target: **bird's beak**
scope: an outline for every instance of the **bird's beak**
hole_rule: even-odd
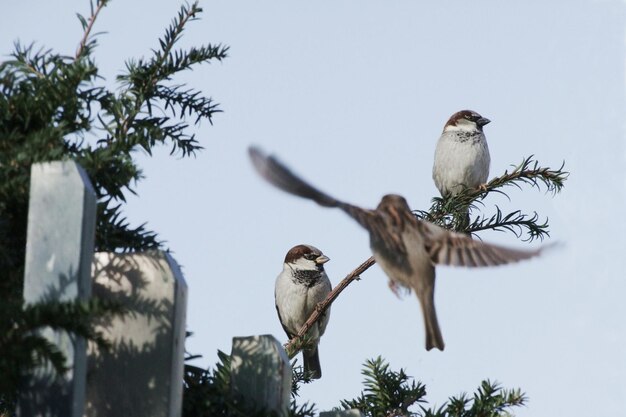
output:
[[[315,259],[315,263],[318,265],[322,265],[330,260],[331,259],[324,255],[321,255]]]
[[[478,119],[476,123],[481,127],[491,122],[490,120],[484,117],[480,117],[482,118]]]

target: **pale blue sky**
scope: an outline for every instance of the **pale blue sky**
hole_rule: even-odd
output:
[[[198,139],[206,149],[193,160],[169,159],[165,148],[150,159],[137,155],[148,178],[136,187],[140,198],[131,198],[126,212],[136,225],[145,221],[166,240],[183,269],[189,286],[188,328],[196,333],[188,344],[189,351],[205,355],[202,365],[214,365],[217,348],[229,352],[232,336],[270,333],[285,340],[274,309],[273,286],[286,252],[293,244],[309,243],[321,248],[331,259],[326,268],[334,284],[370,255],[366,233],[345,215],[287,195],[269,187],[254,174],[245,151],[251,143],[277,155],[304,177],[335,196],[371,208],[386,192],[402,193],[414,208],[426,209],[436,192],[430,176],[435,142],[447,118],[455,111],[468,107],[493,120],[485,129],[492,156],[491,177],[532,153],[545,165],[557,168],[564,159],[571,175],[562,194],[553,198],[535,190],[511,191],[512,204],[500,197],[488,201],[532,211],[550,219],[552,238],[565,244],[537,261],[488,270],[438,269],[436,303],[447,350],[425,352],[423,322],[414,296],[399,301],[387,288],[387,279],[376,266],[346,290],[333,307],[330,324],[319,348],[324,378],[302,389],[302,400],[314,401],[322,411],[359,394],[362,362],[379,354],[426,384],[430,403],[441,404],[450,395],[473,391],[486,377],[525,391],[531,400],[517,416],[620,416],[626,408],[626,256],[626,229],[622,220],[626,207],[626,150],[624,145],[625,13],[623,1],[550,1],[507,2],[423,1],[266,2],[260,1],[204,1],[202,19],[189,26],[182,44],[221,43],[231,45],[230,57],[221,64],[201,67],[179,79],[221,102],[222,113],[198,129]],[[95,30],[105,31],[95,56],[110,84],[127,58],[147,55],[180,5],[174,0],[111,1]],[[82,33],[74,12],[88,13],[88,0],[24,0],[3,5],[0,21],[1,53],[9,54],[14,40],[33,41],[71,55]],[[491,233],[485,239],[517,247],[526,245],[509,235]]]

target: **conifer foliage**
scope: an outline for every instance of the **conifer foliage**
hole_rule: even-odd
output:
[[[365,377],[364,384],[365,389],[357,398],[350,400],[342,400],[341,404],[344,409],[359,409],[367,417],[480,417],[484,416],[495,417],[508,417],[512,415],[511,409],[525,404],[526,399],[524,394],[518,389],[509,390],[503,389],[499,384],[484,380],[471,398],[466,394],[454,396],[438,408],[426,407],[426,389],[424,385],[407,375],[403,369],[396,371],[392,370],[387,362],[379,357],[365,362],[362,373]]]
[[[107,88],[96,64],[95,55],[98,36],[93,31],[98,16],[107,4],[108,0],[94,0],[88,17],[78,16],[84,32],[75,54],[68,56],[44,48],[16,43],[10,58],[0,64],[0,220],[0,346],[0,416],[11,408],[19,375],[30,368],[47,362],[59,370],[64,369],[65,359],[56,347],[31,331],[45,326],[61,329],[102,342],[89,323],[92,316],[106,312],[119,312],[115,307],[94,301],[89,303],[65,303],[22,306],[22,295],[30,170],[32,163],[72,158],[81,164],[88,173],[97,194],[96,250],[121,252],[162,247],[157,235],[142,225],[132,227],[121,212],[126,196],[134,191],[133,187],[143,176],[132,154],[142,150],[150,154],[155,146],[170,146],[172,155],[189,156],[201,148],[190,127],[204,121],[212,122],[213,115],[220,111],[217,104],[197,90],[175,83],[175,75],[204,63],[224,60],[227,56],[228,46],[208,45],[179,49],[177,45],[187,25],[197,19],[202,10],[197,2],[183,5],[147,59],[127,60],[125,70],[118,75],[116,89]]]

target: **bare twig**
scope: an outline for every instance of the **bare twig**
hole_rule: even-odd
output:
[[[329,307],[339,295],[352,281],[360,279],[360,275],[372,266],[375,262],[374,258],[370,257],[346,276],[328,295],[323,301],[318,304],[313,312],[305,323],[301,328],[296,336],[291,339],[285,344],[285,348],[290,358],[296,355],[302,347],[305,335],[312,326]]]

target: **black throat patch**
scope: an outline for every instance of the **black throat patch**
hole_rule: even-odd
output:
[[[458,142],[463,143],[470,141],[472,144],[475,143],[479,142],[481,138],[480,136],[480,132],[457,132]]]
[[[295,282],[306,286],[310,288],[320,282],[322,274],[320,271],[312,270],[294,270],[294,280]]]

